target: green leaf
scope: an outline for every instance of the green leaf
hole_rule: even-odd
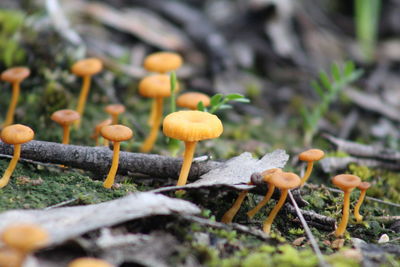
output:
[[[238,98],[240,99],[236,99],[232,100],[232,101],[244,103],[250,103],[250,99],[246,98]]]
[[[323,98],[324,94],[324,91],[323,90],[317,81],[313,80],[311,83],[311,85],[314,90],[319,96],[321,98]]]
[[[349,76],[353,73],[355,69],[355,65],[354,64],[352,61],[347,61],[344,68],[344,72],[345,76]]]
[[[322,72],[319,73],[319,78],[322,84],[327,90],[331,90],[332,88],[332,87],[329,77],[327,73],[322,71]]]
[[[214,106],[218,104],[221,100],[223,96],[222,94],[218,93],[219,94],[215,94],[212,98],[211,96],[210,105],[213,106]]]
[[[224,97],[229,100],[234,100],[238,99],[245,98],[243,95],[236,93],[232,93],[234,94],[229,94]]]
[[[332,63],[331,69],[332,75],[335,81],[340,81],[341,79],[341,72],[339,67],[335,62],[333,65]]]
[[[198,102],[197,106],[197,110],[205,112],[203,111],[205,111],[205,107],[202,101],[201,101],[199,102]]]
[[[226,109],[230,109],[233,107],[231,105],[225,104],[223,105],[222,105],[218,108],[221,110]]]

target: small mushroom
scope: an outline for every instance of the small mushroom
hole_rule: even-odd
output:
[[[7,185],[12,174],[20,157],[21,149],[21,144],[28,142],[32,140],[34,136],[34,131],[30,127],[19,124],[14,124],[4,128],[1,133],[1,137],[2,141],[8,144],[14,145],[14,151],[12,160],[10,162],[8,167],[4,173],[2,178],[0,180],[0,189]]]
[[[274,185],[281,190],[281,195],[277,204],[270,213],[268,217],[264,222],[263,227],[264,232],[269,234],[271,229],[272,224],[274,219],[287,199],[288,190],[293,189],[300,186],[302,180],[296,174],[288,172],[276,172],[268,179],[269,183]]]
[[[177,69],[181,66],[183,62],[182,58],[179,54],[171,52],[157,52],[151,54],[145,58],[144,63],[144,68],[147,70],[152,72],[165,73],[176,70]]]
[[[11,248],[5,247],[7,248],[1,248],[0,251],[0,266],[3,267],[21,267],[24,260],[24,255],[20,252],[17,250]]]
[[[79,120],[80,116],[78,112],[74,110],[68,109],[62,109],[64,110],[59,110],[55,112],[51,115],[51,119],[60,125],[63,129],[63,135],[62,144],[69,144],[70,136],[70,125]]]
[[[306,171],[304,175],[301,179],[301,186],[303,186],[310,176],[313,168],[314,161],[317,161],[323,158],[324,157],[324,153],[322,150],[318,149],[310,149],[308,150],[303,152],[299,154],[299,160],[306,161],[307,163],[307,167]]]
[[[5,229],[1,235],[1,239],[4,244],[8,247],[12,249],[17,251],[20,255],[20,265],[21,267],[27,255],[46,246],[49,241],[49,236],[48,232],[41,227],[37,225],[24,223],[25,224],[17,224],[9,226]]]
[[[139,92],[143,97],[153,98],[152,112],[153,116],[151,126],[152,127],[150,133],[144,142],[140,149],[141,152],[148,152],[152,149],[157,138],[161,122],[163,111],[163,98],[171,96],[171,92],[170,77],[167,75],[152,75],[146,77],[140,81],[139,86]]]
[[[82,258],[78,258],[72,261],[68,264],[68,267],[113,267],[115,266],[111,264],[104,260],[90,257],[80,257]]]
[[[93,133],[91,137],[92,138],[95,140],[96,144],[97,147],[98,145],[98,138],[100,134],[101,129],[105,126],[111,125],[112,121],[110,118],[103,121],[102,121],[96,125]],[[108,146],[109,143],[107,139],[104,139],[104,143],[103,144],[104,146]]]
[[[357,187],[361,183],[361,179],[358,176],[347,174],[336,175],[332,180],[332,183],[344,191],[344,192],[343,215],[340,223],[338,227],[335,232],[335,236],[338,237],[343,236],[344,233],[346,229],[349,217],[350,200],[350,196],[353,189]]]
[[[112,119],[112,124],[118,124],[118,118],[119,114],[121,114],[125,112],[125,106],[121,104],[111,104],[106,106],[105,109],[106,112],[111,115]]]
[[[5,121],[3,125],[3,127],[9,126],[9,125],[13,124],[14,118],[15,109],[19,98],[20,90],[20,83],[24,80],[30,75],[30,71],[28,68],[24,67],[14,67],[8,69],[1,74],[1,79],[8,82],[12,84],[12,95],[9,107],[7,112]]]
[[[177,98],[176,102],[179,107],[187,108],[193,110],[197,110],[198,103],[201,102],[203,103],[204,107],[206,107],[210,105],[210,97],[207,95],[202,93],[196,92],[189,92],[182,94]]]
[[[108,126],[104,126],[101,130],[101,135],[108,140],[113,142],[113,155],[112,164],[110,170],[106,179],[103,185],[106,188],[111,188],[114,183],[115,176],[118,168],[119,160],[120,142],[128,140],[132,138],[133,134],[131,129],[123,125],[110,125]]]
[[[231,223],[234,217],[237,213],[240,208],[242,203],[247,195],[249,191],[247,190],[243,190],[245,191],[240,192],[238,197],[230,209],[225,213],[221,219],[221,222],[226,223]]]
[[[186,184],[192,162],[195,149],[197,142],[201,140],[210,139],[219,137],[223,131],[223,127],[222,123],[217,116],[206,112],[196,111],[180,111],[171,113],[167,116],[165,118],[163,122],[163,131],[166,136],[176,139],[181,140],[185,142],[185,149],[183,162],[179,178],[176,186],[182,186]]]
[[[358,223],[362,222],[363,218],[363,217],[359,212],[361,206],[364,200],[366,193],[367,189],[370,188],[371,184],[367,182],[362,182],[358,185],[358,189],[360,189],[361,190],[359,198],[354,208],[354,215]]]
[[[259,210],[268,203],[273,194],[275,189],[275,185],[271,183],[268,182],[268,181],[274,173],[278,172],[282,172],[283,171],[279,168],[273,168],[262,172],[263,180],[264,182],[268,183],[268,190],[265,196],[262,201],[259,202],[257,206],[248,212],[247,214],[250,219],[252,219]]]
[[[83,82],[80,94],[76,111],[80,114],[81,118],[83,115],[87,98],[90,89],[91,81],[91,77],[99,72],[103,69],[103,64],[99,59],[95,58],[86,58],[88,59],[79,60],[72,66],[71,70],[74,74],[83,78]],[[80,123],[78,121],[78,126]]]

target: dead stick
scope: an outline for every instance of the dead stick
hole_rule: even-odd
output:
[[[99,174],[106,174],[110,168],[112,157],[112,151],[106,147],[94,147],[71,145],[65,145],[57,143],[41,141],[32,141],[22,145],[21,158],[46,163],[61,164],[70,167],[87,170]],[[121,152],[118,171],[118,174],[139,173],[151,176],[162,177],[178,177],[182,162],[182,159],[152,154],[133,153],[127,152]],[[213,161],[207,161],[203,162],[193,162],[190,172],[189,177],[194,178],[198,178],[203,174],[218,166],[223,163]],[[13,147],[0,141],[0,154],[12,155],[13,151]]]

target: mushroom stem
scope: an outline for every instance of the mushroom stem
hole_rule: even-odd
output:
[[[349,217],[350,199],[350,195],[351,191],[346,191],[348,190],[344,191],[344,197],[343,210],[343,214],[342,219],[338,227],[335,232],[335,236],[338,237],[342,236],[344,233],[346,229]]]
[[[149,135],[148,136],[140,149],[140,151],[145,153],[149,152],[153,148],[155,141],[156,141],[160,126],[163,110],[163,98],[155,98],[156,104],[151,108],[155,108],[154,111],[154,118],[151,130]]]
[[[246,190],[241,192],[231,208],[224,214],[221,220],[221,222],[226,223],[231,223],[234,217],[240,208],[243,201],[248,193],[248,190]]]
[[[70,134],[70,125],[64,125],[62,126],[63,128],[63,137],[62,144],[69,144]]]
[[[275,188],[275,186],[271,184],[267,185],[269,186],[267,193],[261,202],[258,203],[256,207],[255,207],[247,213],[248,216],[251,220],[255,215],[262,207],[266,205],[272,196],[274,192]]]
[[[156,104],[156,99],[153,99],[152,104],[151,112],[147,122],[148,126],[152,127],[154,123],[155,114]]]
[[[361,192],[358,201],[355,206],[354,211],[354,215],[356,219],[357,223],[358,223],[362,222],[363,218],[363,217],[359,212],[361,206],[364,200],[366,193],[367,190],[361,190]]]
[[[21,144],[15,144],[14,147],[14,152],[12,160],[10,162],[8,167],[4,173],[2,178],[0,180],[0,188],[1,188],[5,187],[8,183],[11,176],[13,172],[20,157],[21,148]]]
[[[112,164],[110,170],[106,179],[103,184],[104,187],[107,188],[111,188],[114,183],[115,176],[118,168],[119,158],[120,146],[120,142],[114,142],[113,149],[113,155]]]
[[[109,145],[109,140],[108,140],[104,138],[103,139],[103,145],[106,147],[110,146]]]
[[[185,149],[183,163],[181,169],[179,178],[176,186],[182,186],[186,185],[188,176],[192,162],[197,142],[192,142],[186,141],[185,144]]]
[[[307,168],[305,173],[301,179],[301,186],[302,186],[306,183],[310,176],[312,171],[314,162],[312,161],[308,161],[307,164]]]
[[[91,82],[91,77],[90,75],[87,75],[83,76],[83,83],[80,94],[76,111],[82,116],[85,108],[85,105],[89,91]],[[77,120],[76,124],[79,128],[81,121],[81,120]]]
[[[6,115],[6,119],[3,125],[3,127],[9,126],[9,125],[13,124],[14,118],[15,109],[19,98],[20,90],[20,83],[18,82],[14,82],[12,86],[12,95],[10,104]]]
[[[277,214],[278,213],[285,202],[287,197],[288,191],[288,189],[282,189],[280,198],[278,202],[271,212],[267,219],[264,222],[263,227],[263,231],[268,234],[270,233],[272,224]]]
[[[118,124],[118,114],[113,114],[112,117],[112,123],[113,125]]]

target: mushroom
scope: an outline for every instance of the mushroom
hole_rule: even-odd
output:
[[[264,232],[269,234],[271,229],[272,224],[274,219],[286,200],[289,189],[293,189],[300,186],[301,180],[298,175],[288,172],[275,172],[268,180],[270,184],[274,184],[273,185],[281,190],[281,195],[278,202],[271,212],[268,217],[264,222],[263,227]]]
[[[249,191],[247,190],[241,192],[236,200],[232,206],[223,216],[221,220],[221,222],[226,223],[231,223],[234,217],[237,213],[240,208],[242,203],[247,195]],[[248,183],[249,185],[252,183]]]
[[[182,58],[179,54],[171,52],[157,52],[151,54],[145,58],[144,63],[144,68],[147,70],[152,72],[165,73],[178,69],[182,64],[183,61]]]
[[[83,115],[87,98],[90,89],[91,81],[91,77],[96,74],[102,70],[103,66],[102,62],[96,58],[88,58],[77,61],[72,67],[71,70],[74,74],[83,78],[83,83],[80,94],[76,111],[80,114],[81,118]],[[79,120],[78,125],[81,124]]]
[[[1,138],[3,142],[9,144],[14,145],[14,151],[12,160],[10,162],[8,167],[4,173],[2,178],[0,180],[0,189],[7,185],[19,159],[21,150],[21,144],[28,142],[32,140],[34,136],[34,131],[30,127],[19,124],[15,124],[6,127],[2,130],[1,134]]]
[[[128,140],[132,138],[133,134],[131,129],[123,125],[110,125],[108,126],[104,126],[101,130],[101,135],[108,140],[113,142],[113,155],[112,164],[110,170],[106,179],[103,185],[106,188],[111,188],[114,183],[115,176],[118,168],[120,146],[120,142]]]
[[[8,82],[12,84],[12,95],[9,107],[6,116],[5,122],[3,123],[3,127],[9,126],[9,125],[13,124],[14,118],[15,109],[19,98],[20,90],[20,83],[24,80],[30,75],[30,71],[29,68],[23,67],[15,67],[5,70],[1,75],[1,79]]]
[[[99,259],[90,257],[82,257],[74,260],[68,264],[68,267],[113,267],[115,266],[111,264],[104,260]]]
[[[332,183],[344,191],[344,192],[343,215],[340,224],[336,230],[335,232],[335,236],[339,237],[343,235],[346,229],[349,217],[350,199],[350,195],[352,190],[357,187],[361,183],[361,179],[358,176],[347,174],[336,175],[332,180]]]
[[[96,145],[97,147],[98,145],[98,138],[100,134],[101,129],[105,126],[111,125],[112,121],[110,118],[103,121],[102,121],[96,125],[93,133],[91,137],[94,139],[95,139]],[[109,143],[107,139],[104,139],[104,143],[103,144],[104,146],[108,146]]]
[[[220,136],[223,131],[223,127],[222,123],[217,116],[206,112],[198,111],[179,111],[177,112],[173,112],[166,116],[163,122],[163,131],[166,136],[176,139],[181,140],[185,142],[185,149],[183,162],[179,178],[176,186],[182,186],[186,184],[194,153],[197,142],[201,140],[216,138]]]
[[[64,110],[59,110],[55,112],[51,115],[51,119],[60,125],[63,129],[63,135],[62,144],[69,144],[70,136],[70,125],[79,120],[80,119],[80,115],[77,111],[69,109],[62,109]]]
[[[5,229],[1,235],[1,239],[4,244],[10,248],[16,250],[20,255],[20,261],[22,264],[28,254],[42,248],[47,245],[49,241],[49,237],[48,232],[41,227],[37,225],[24,223],[25,224],[17,224],[9,226]]]
[[[18,251],[14,249],[10,248],[1,248],[0,251],[0,266],[5,267],[20,267],[22,264],[24,260],[24,255]]]
[[[146,77],[140,81],[139,86],[139,92],[142,96],[155,99],[153,100],[152,111],[153,117],[151,125],[151,129],[150,133],[140,148],[141,152],[148,152],[152,149],[157,138],[158,133],[161,122],[163,111],[163,98],[171,96],[171,92],[170,77],[167,75],[152,75]]]
[[[106,106],[105,109],[106,112],[111,115],[112,119],[112,124],[118,124],[118,118],[119,114],[124,113],[125,111],[125,106],[121,104],[111,104]]]
[[[301,186],[303,186],[310,176],[313,168],[314,161],[317,161],[323,158],[324,157],[324,153],[322,150],[318,149],[310,149],[308,150],[303,152],[299,154],[299,160],[306,161],[307,163],[307,167],[306,171],[304,175],[301,179]]]
[[[201,102],[203,103],[204,107],[206,107],[210,105],[210,97],[207,95],[202,93],[196,92],[189,92],[182,94],[177,98],[176,102],[179,107],[187,108],[193,110],[197,110],[198,103]]]
[[[281,172],[283,171],[279,168],[273,168],[262,172],[263,180],[264,182],[268,183],[268,190],[265,196],[257,205],[257,206],[248,212],[247,213],[248,216],[251,220],[257,212],[264,206],[266,205],[272,196],[274,192],[275,188],[275,185],[271,183],[268,182],[268,181],[273,174],[277,172]]]
[[[363,218],[363,217],[359,212],[361,206],[364,200],[366,193],[367,189],[370,188],[371,184],[367,182],[362,182],[358,185],[358,189],[360,189],[361,190],[359,198],[354,208],[354,215],[358,223],[362,222]]]

